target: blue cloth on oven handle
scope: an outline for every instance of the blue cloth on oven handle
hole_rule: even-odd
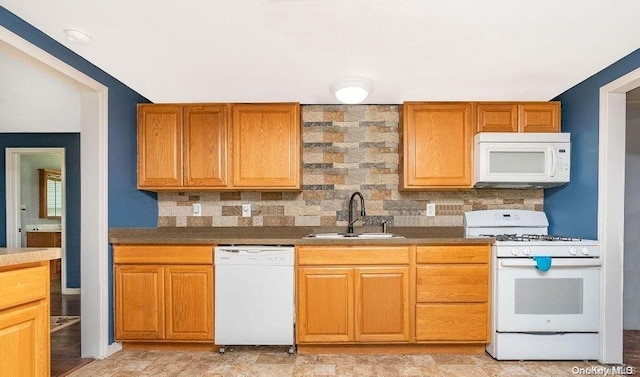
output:
[[[536,263],[536,268],[541,271],[545,272],[549,270],[551,268],[552,262],[552,258],[548,256],[535,256],[533,257],[532,257]]]

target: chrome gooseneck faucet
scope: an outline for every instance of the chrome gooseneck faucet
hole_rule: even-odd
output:
[[[360,201],[360,216],[362,217],[366,216],[364,198],[360,192],[354,192],[351,196],[349,201],[348,216],[348,227],[347,234],[353,234],[354,230],[353,225],[358,219],[353,219],[354,203],[354,198],[359,195]]]

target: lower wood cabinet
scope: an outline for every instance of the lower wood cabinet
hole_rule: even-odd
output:
[[[61,231],[27,231],[26,236],[27,247],[61,247]],[[50,261],[50,279],[61,279],[61,259],[55,259]]]
[[[23,267],[19,265],[6,267],[0,270],[0,332],[0,376],[50,376],[50,343],[49,320],[49,280],[48,261]]]
[[[409,341],[409,271],[408,267],[359,267],[355,269],[355,340],[366,342],[402,342]]]
[[[214,342],[213,315],[214,274],[212,262],[212,246],[180,246],[124,245],[114,247],[115,320],[116,340],[137,341],[177,341]]]
[[[416,340],[421,341],[452,341],[479,342],[486,343],[488,340],[487,334],[488,330],[487,325],[488,318],[487,303],[469,303],[443,304],[439,303],[437,304],[418,304],[416,308]]]
[[[343,343],[408,342],[410,333],[409,328],[409,247],[353,247],[298,247],[297,295],[297,343]]]
[[[298,342],[348,342],[354,340],[354,297],[353,282],[354,272],[353,268],[327,267],[302,267],[298,268],[297,295],[298,303],[297,318]]]
[[[435,341],[478,343],[486,343],[490,341],[489,316],[489,260],[490,250],[488,245],[460,246],[417,246],[416,287],[416,341]]]

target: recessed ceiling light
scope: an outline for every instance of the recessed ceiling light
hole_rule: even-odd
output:
[[[346,104],[356,104],[364,101],[372,89],[371,81],[367,79],[359,77],[345,77],[334,82],[329,88],[339,101]]]
[[[80,29],[76,28],[66,27],[68,28],[64,28],[64,30],[68,39],[74,42],[77,42],[81,44],[85,45],[91,42],[92,37],[86,32]]]

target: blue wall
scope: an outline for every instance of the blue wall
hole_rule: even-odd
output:
[[[65,148],[65,162],[66,184],[65,188],[66,202],[66,248],[67,288],[80,288],[80,226],[81,222],[80,213],[80,133],[47,133],[38,134],[6,133],[0,135],[0,167],[6,166],[5,148],[32,147],[50,147]],[[0,210],[0,246],[6,246],[6,208],[4,199],[6,195],[6,185],[2,184],[0,188],[0,198],[3,198]],[[0,168],[1,181],[5,183],[5,168]]]
[[[108,227],[155,227],[158,223],[157,198],[155,194],[139,191],[136,187],[136,104],[149,101],[122,83],[32,26],[4,8],[0,6],[0,25],[108,87],[108,157],[108,182],[109,188]],[[113,342],[113,311],[111,307],[110,312],[110,341]],[[112,268],[110,259],[109,272],[109,283],[110,297],[112,297]],[[7,136],[0,135],[0,140]],[[114,300],[110,299],[109,306]]]
[[[630,54],[558,96],[555,100],[562,101],[562,131],[571,133],[572,150],[570,183],[560,187],[545,190],[544,209],[550,219],[550,233],[574,236],[591,239],[597,239],[598,171],[599,107],[599,91],[601,87],[640,67],[640,49]]]

